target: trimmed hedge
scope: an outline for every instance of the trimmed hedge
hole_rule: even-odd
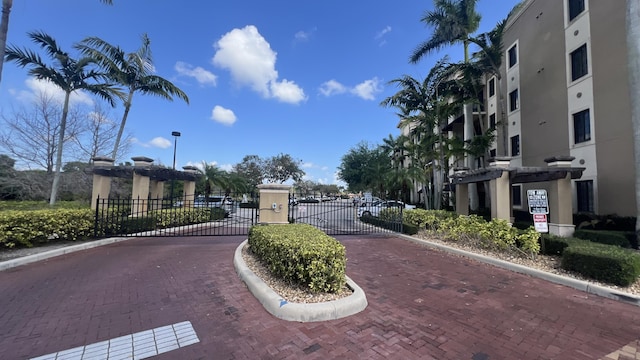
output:
[[[583,245],[589,242],[581,239],[561,237],[549,234],[542,234],[540,242],[544,242],[544,246],[540,246],[545,248],[540,250],[542,254],[547,255],[562,256],[565,249],[572,245]]]
[[[52,241],[74,241],[86,239],[93,235],[94,221],[94,214],[92,210],[88,209],[55,209],[53,210],[15,211],[4,211],[0,212],[0,244],[10,248],[17,246],[31,247],[35,245]]]
[[[598,243],[617,246],[625,248],[631,248],[631,244],[623,232],[614,231],[598,230],[593,230],[577,229],[574,233],[574,237]]]
[[[343,245],[317,228],[307,224],[284,224],[282,225],[262,225],[254,226],[249,230],[248,242],[253,253],[262,261],[275,276],[307,288],[313,292],[336,292],[342,289],[346,282],[346,251]]]
[[[562,267],[567,270],[574,271],[593,279],[621,286],[628,286],[635,282],[640,274],[640,257],[632,251],[608,245],[602,245],[594,243],[587,246],[570,246],[564,250],[562,258]]]

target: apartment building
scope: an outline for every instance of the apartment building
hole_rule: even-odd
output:
[[[503,38],[504,51],[502,79],[490,78],[487,82],[487,120],[490,126],[500,121],[503,103],[508,125],[507,143],[496,142],[491,152],[511,156],[511,166],[528,167],[545,167],[544,159],[554,156],[575,156],[571,166],[585,168],[582,178],[572,181],[574,211],[635,216],[634,160],[626,45],[625,8],[623,0],[525,0],[508,21]],[[513,209],[526,209],[526,189],[531,188],[545,188],[546,184],[513,184],[512,197]]]

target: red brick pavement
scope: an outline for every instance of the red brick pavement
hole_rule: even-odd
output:
[[[575,290],[426,248],[395,237],[338,237],[347,246],[348,274],[366,293],[370,305],[363,312],[343,319],[318,323],[296,323],[276,319],[267,313],[236,276],[232,260],[233,252],[244,237],[203,237],[199,238],[157,238],[137,239],[80,252],[0,272],[0,359],[25,359],[182,321],[191,321],[201,342],[160,355],[156,359],[458,359],[484,360],[507,359],[599,359],[640,338],[640,308],[583,293]]]

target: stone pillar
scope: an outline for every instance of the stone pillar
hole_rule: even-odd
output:
[[[573,235],[575,228],[573,224],[573,211],[571,177],[571,163],[575,158],[571,156],[561,156],[544,159],[550,169],[557,168],[567,168],[566,176],[560,179],[550,181],[548,197],[549,207],[549,233],[558,236],[569,237]]]
[[[150,178],[143,172],[151,167],[153,159],[141,156],[139,157],[133,157],[134,165],[132,199],[131,216],[136,217],[141,216],[145,216],[147,211],[148,200],[150,192]]]
[[[111,181],[111,177],[103,175],[97,174],[94,171],[93,178],[93,182],[91,206],[92,209],[95,210],[97,206],[98,197],[101,199],[101,210],[106,210],[108,206],[107,202],[103,202],[102,200],[108,198],[110,191]],[[93,157],[93,163],[94,169],[108,169],[114,166],[114,160],[110,158],[104,157]]]
[[[150,199],[149,210],[161,210],[162,208],[164,188],[164,181],[150,180]]]
[[[259,209],[259,223],[264,224],[288,224],[289,193],[291,186],[282,184],[262,184],[257,186],[260,194]]]
[[[510,165],[510,158],[506,157],[497,157],[488,165],[492,169],[504,169],[499,178],[490,180],[491,212],[491,217],[505,220],[510,223],[512,210],[511,205],[511,183],[508,169]]]
[[[469,194],[468,183],[455,183],[455,191],[456,213],[460,215],[469,215]],[[454,168],[454,176],[463,174],[467,172],[468,168],[464,167],[459,168]]]
[[[196,182],[194,181],[185,180],[183,184],[183,206],[185,207],[194,208],[195,194]],[[193,166],[183,166],[183,170],[188,173],[195,173],[199,172],[197,168]]]

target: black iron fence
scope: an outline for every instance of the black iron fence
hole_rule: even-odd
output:
[[[361,234],[391,232],[402,232],[402,209],[391,212],[371,203],[361,207],[362,203],[346,198],[326,196],[305,196],[292,194],[289,198],[289,223],[307,223],[319,228],[329,235]]]
[[[237,197],[230,195],[221,196],[197,197],[193,200],[172,199],[114,198],[98,198],[95,211],[94,235],[99,238],[119,236],[193,236],[246,235],[250,227],[258,222],[257,199],[248,200],[245,196]]]

